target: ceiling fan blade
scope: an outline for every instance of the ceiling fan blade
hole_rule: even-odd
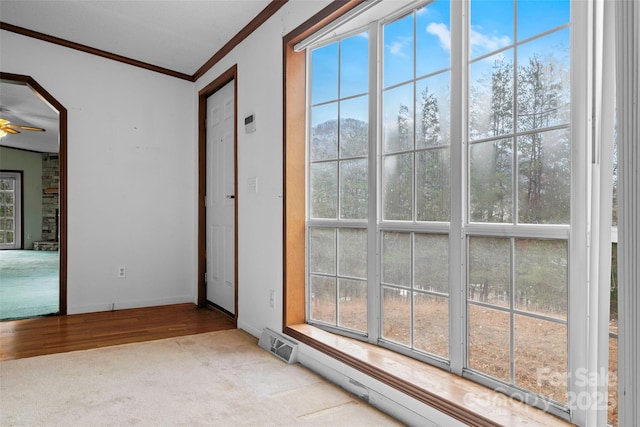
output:
[[[6,126],[15,129],[20,129],[24,130],[35,131],[43,132],[46,130],[45,129],[37,127],[19,125],[10,124]]]

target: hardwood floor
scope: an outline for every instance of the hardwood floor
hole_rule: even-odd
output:
[[[101,347],[202,333],[236,328],[235,321],[219,311],[199,308],[194,304],[178,304],[174,305],[64,316],[56,316],[0,322],[0,360],[6,360]]]

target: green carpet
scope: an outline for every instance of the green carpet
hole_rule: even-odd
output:
[[[59,252],[24,250],[1,250],[0,255],[0,320],[15,319],[40,316],[59,312]]]

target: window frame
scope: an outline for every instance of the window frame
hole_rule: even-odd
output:
[[[588,340],[585,319],[587,314],[586,303],[587,297],[582,286],[578,284],[587,274],[576,259],[587,259],[587,220],[575,212],[579,209],[583,209],[586,203],[589,186],[588,156],[587,150],[572,150],[571,155],[572,171],[571,228],[546,225],[542,226],[530,225],[529,230],[537,238],[541,236],[558,238],[558,232],[568,235],[570,264],[568,268],[569,284],[569,317],[574,325],[568,334],[569,351],[568,372],[575,372],[577,367],[586,366],[587,356],[571,350],[573,348],[584,348]],[[572,139],[586,137],[589,133],[587,120],[588,102],[577,104],[581,101],[588,101],[589,89],[583,92],[575,88],[588,88],[588,67],[584,67],[581,79],[572,78],[571,87],[571,131]],[[287,193],[285,204],[285,303],[289,297],[304,298],[298,291],[290,292],[296,286],[290,286],[292,275],[296,273],[296,268],[289,268],[293,262],[288,258],[294,245],[289,245],[289,238],[294,228],[300,229],[299,224],[292,228],[287,213],[291,213],[294,203],[289,204],[292,195],[300,190],[297,189],[291,193]],[[576,28],[571,38],[571,65],[574,74],[580,65],[588,65],[587,56],[588,48],[587,43],[577,43]],[[588,6],[575,7],[580,2],[572,2],[571,18],[573,25],[580,28],[580,35],[588,34],[589,24],[587,19]],[[467,27],[457,20],[453,8],[462,8],[457,5],[452,7],[452,43],[465,43],[465,39],[462,35]],[[285,304],[284,317],[285,331],[287,326],[299,323],[304,316],[299,310],[291,310],[296,304]],[[287,89],[285,84],[285,141],[296,133],[291,124],[291,119],[297,115],[289,112],[293,105],[286,97]],[[298,33],[292,32],[284,40],[285,51],[290,50],[294,42],[301,39],[301,34],[307,35],[323,25],[310,23],[305,30]],[[451,227],[450,234],[451,242],[462,241],[463,231],[473,232],[476,225],[469,223],[458,229]],[[454,180],[459,181],[461,187],[465,180],[463,170],[456,174],[452,171],[451,191],[453,194]],[[586,417],[580,408],[572,408],[571,419],[579,422]],[[574,380],[570,385],[570,392],[577,393],[587,390],[587,387],[577,386]],[[290,79],[293,75],[286,73],[298,58],[294,61],[285,61],[285,76]],[[501,235],[512,230],[498,227],[489,234]],[[462,372],[462,364],[459,365],[452,360],[451,372]],[[450,253],[460,252],[464,245],[450,245]],[[452,129],[451,140],[455,141],[454,131],[461,127],[453,125],[455,114],[452,112]],[[456,311],[455,304],[452,304],[451,317],[460,315]],[[463,83],[462,87],[451,90],[464,93],[467,89]],[[332,11],[327,10],[329,16],[339,10],[339,5],[335,5]],[[290,144],[286,144],[285,159],[290,153]],[[451,144],[451,158],[455,157],[454,150],[455,144]],[[463,280],[456,281],[450,274],[450,281],[459,283]],[[457,331],[453,331],[450,335],[453,339]],[[297,75],[298,85],[303,80]],[[452,58],[452,62],[462,60],[459,58]],[[452,224],[456,220],[452,212]],[[463,337],[464,333],[459,330],[459,336]],[[575,105],[581,105],[579,112]],[[464,200],[459,207],[464,208]],[[456,25],[461,31],[455,31]],[[356,1],[349,8],[356,6]],[[579,191],[580,197],[574,196]],[[460,14],[460,22],[464,15]],[[456,268],[450,269],[455,273]],[[287,169],[284,176],[288,176]],[[302,277],[307,277],[303,272]],[[452,99],[456,96],[452,93]],[[572,148],[576,145],[572,142]],[[459,307],[460,312],[464,309]]]
[[[23,238],[23,173],[20,171],[0,170],[0,178],[14,181],[13,196],[13,203],[14,211],[12,219],[13,221],[13,243],[0,243],[0,250],[9,249],[21,249],[23,246],[22,236]],[[2,230],[3,234],[7,230]],[[10,218],[8,217],[3,217],[3,219]]]
[[[412,242],[414,233],[447,233],[450,245],[455,246],[454,238],[450,234],[453,229],[454,218],[453,211],[460,208],[460,230],[462,242],[460,248],[455,247],[456,253],[450,257],[452,264],[460,264],[461,268],[459,287],[462,292],[453,292],[457,286],[451,286],[453,281],[450,277],[449,307],[460,307],[460,314],[459,318],[456,310],[449,310],[450,348],[448,361],[428,354],[421,357],[421,353],[383,338],[381,330],[382,325],[377,322],[370,325],[367,335],[368,341],[449,370],[454,366],[458,374],[496,389],[501,389],[507,394],[518,397],[533,395],[535,399],[529,399],[534,405],[548,410],[565,419],[570,417],[569,407],[513,385],[509,385],[470,368],[468,357],[468,302],[466,292],[468,269],[468,242],[471,237],[484,236],[507,237],[511,240],[520,238],[539,239],[551,239],[565,241],[569,249],[569,270],[572,260],[577,259],[571,249],[571,224],[547,224],[539,225],[518,223],[517,200],[513,201],[514,210],[512,223],[480,223],[471,221],[471,215],[469,210],[471,194],[469,152],[471,145],[485,139],[472,140],[468,132],[470,73],[471,64],[496,53],[492,52],[476,57],[470,57],[469,35],[470,23],[466,19],[461,19],[462,39],[458,48],[464,58],[459,64],[454,64],[453,59],[456,55],[451,55],[452,62],[449,68],[437,71],[449,70],[452,82],[456,81],[463,82],[464,89],[457,100],[451,93],[450,115],[451,119],[451,138],[448,145],[450,156],[449,169],[452,176],[456,174],[465,178],[459,182],[460,187],[454,188],[450,183],[450,194],[461,194],[460,200],[454,196],[450,202],[451,210],[450,222],[436,221],[418,222],[415,217],[415,182],[412,186],[413,207],[412,212],[412,220],[408,221],[387,220],[383,218],[382,194],[383,188],[382,162],[385,156],[394,154],[383,152],[381,139],[382,127],[381,111],[382,107],[381,96],[385,91],[398,85],[410,83],[415,86],[418,79],[414,74],[410,80],[401,82],[385,88],[381,85],[383,70],[382,61],[370,61],[370,110],[376,112],[378,117],[370,117],[369,125],[376,127],[376,139],[370,137],[369,157],[375,156],[377,160],[375,169],[369,169],[369,176],[374,175],[373,179],[376,183],[375,190],[369,190],[369,198],[376,198],[377,208],[373,217],[370,209],[369,222],[369,229],[375,228],[376,259],[374,264],[376,272],[375,281],[371,281],[373,267],[369,264],[369,283],[376,283],[371,288],[376,288],[375,299],[370,302],[368,312],[373,311],[376,318],[383,318],[383,306],[381,274],[381,242],[384,231],[394,231],[410,233]],[[382,29],[385,25],[404,18],[428,4],[430,1],[422,1],[407,6],[388,16],[372,22],[368,28],[377,27],[376,38],[370,36],[372,51],[376,45],[378,58],[383,57]],[[353,35],[357,29],[334,36],[319,43],[308,46],[307,51],[337,42]],[[364,338],[359,334],[354,334],[339,327],[334,327],[316,322],[307,317],[306,322],[324,329],[356,338]],[[314,220],[307,214],[307,236],[309,226],[331,226],[340,227],[349,225],[340,221],[338,208],[338,222]],[[456,6],[458,2],[452,2],[451,20],[455,20],[457,9],[461,12],[460,16],[469,17],[469,2],[464,2],[459,10]],[[462,129],[467,129],[458,140],[454,139],[454,118],[457,114],[462,120],[460,124]],[[457,329],[465,330],[461,335],[462,348],[451,345],[452,331]],[[549,30],[532,36],[524,40],[536,39],[554,31],[559,31],[572,25],[564,24]],[[550,128],[536,129],[535,132],[548,131],[555,128],[562,129],[572,128],[576,116],[572,115],[569,123]],[[567,342],[569,342],[570,330],[580,323],[574,321],[573,316],[567,315]],[[311,71],[307,75],[307,98],[310,99]],[[518,138],[521,133],[514,128],[510,134],[502,137]],[[571,94],[575,92],[574,76],[577,72],[572,67]],[[460,156],[454,160],[453,149],[456,145],[460,146]],[[567,351],[567,372],[571,372],[570,365],[569,345]],[[524,41],[513,41],[507,48],[513,49]],[[576,198],[582,203],[582,196],[575,197],[572,191],[571,203],[573,207]],[[517,180],[517,165],[513,164],[513,180]],[[513,341],[511,347],[510,363],[514,364]],[[575,144],[571,138],[571,156],[574,157]],[[307,68],[311,69],[311,55],[307,55]],[[514,49],[514,79],[517,62]],[[307,132],[310,136],[310,125],[307,114]],[[575,162],[571,161],[571,175],[575,175],[573,169]],[[375,104],[371,98],[375,95],[380,97]],[[406,152],[417,153],[415,146]],[[517,108],[517,101],[513,93],[514,108]],[[307,313],[311,312],[308,300],[307,302]],[[513,195],[517,198],[517,192],[514,186]],[[518,13],[514,7],[514,21]],[[307,213],[311,204],[307,199]],[[372,82],[378,83],[375,88],[371,87]],[[566,291],[571,295],[569,283]],[[309,271],[304,276],[309,279]],[[451,89],[457,85],[451,83]],[[412,177],[415,181],[415,169]],[[413,296],[413,287],[409,291]],[[338,307],[336,300],[336,318]],[[569,393],[573,387],[569,384]],[[571,40],[577,38],[572,34]],[[375,225],[370,223],[375,220]]]

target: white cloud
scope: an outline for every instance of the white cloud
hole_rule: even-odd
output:
[[[411,40],[410,38],[397,38],[386,46],[391,54],[396,56],[403,57],[407,57],[407,54],[405,52],[406,47],[410,44]]]
[[[435,35],[439,39],[441,47],[446,51],[450,51],[450,42],[451,38],[450,35],[450,31],[444,23],[431,23],[426,27],[426,31],[430,34]]]
[[[478,47],[485,51],[493,51],[508,45],[511,44],[511,39],[507,36],[488,36],[480,32],[480,28],[471,28],[470,39],[471,48]]]

